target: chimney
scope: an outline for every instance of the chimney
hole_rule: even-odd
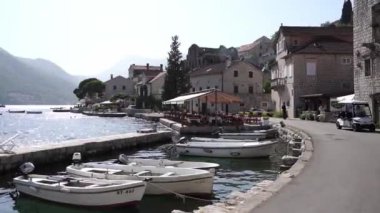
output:
[[[147,63],[146,66],[147,71],[149,71],[149,63]]]
[[[113,79],[113,74],[112,75],[111,73],[110,78]]]
[[[160,64],[160,71],[163,71],[163,64]]]

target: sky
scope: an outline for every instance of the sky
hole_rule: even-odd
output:
[[[181,43],[180,50],[185,58],[189,47],[194,43],[200,46],[217,48],[221,45],[228,47],[237,47],[247,44],[264,35],[269,37],[278,29],[281,24],[288,26],[318,26],[323,22],[336,20],[340,18],[344,0],[0,0],[0,47],[16,56],[30,58],[41,58],[49,60],[57,64],[70,74],[91,76],[108,69],[123,59],[134,56],[156,59],[166,59],[169,51],[172,36],[178,35]]]

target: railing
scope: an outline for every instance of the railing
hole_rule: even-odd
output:
[[[276,89],[282,87],[284,87],[286,83],[286,78],[275,78],[277,79],[272,79],[271,82],[271,87],[272,89]]]

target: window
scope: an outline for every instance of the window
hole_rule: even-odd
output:
[[[126,90],[126,86],[124,84],[122,87],[122,90]]]
[[[350,65],[352,62],[352,58],[350,57],[342,57],[341,62],[343,65]]]
[[[372,27],[373,37],[375,41],[376,42],[380,42],[380,3],[376,3],[372,8]]]
[[[199,87],[199,91],[202,91],[202,87]]]
[[[306,74],[309,76],[315,76],[316,74],[316,62],[312,61],[310,61],[306,63]]]
[[[117,86],[115,84],[113,87],[113,90],[116,90],[117,88]]]
[[[251,94],[253,94],[253,86],[249,86],[249,91],[247,91]]]
[[[207,85],[207,89],[210,89],[209,85],[208,87]]]
[[[235,95],[237,93],[239,93],[239,91],[238,86],[234,86],[234,91]]]
[[[253,78],[253,72],[251,70],[249,73],[249,78]]]
[[[366,59],[364,62],[365,66],[364,69],[365,67],[365,76],[370,76],[371,74],[371,60],[370,59]]]
[[[234,77],[238,77],[238,71],[236,69],[234,72]]]

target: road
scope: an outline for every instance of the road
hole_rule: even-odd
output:
[[[313,156],[299,176],[296,177],[277,194],[254,210],[253,213],[354,213],[380,213],[380,132],[371,133],[367,132],[354,132],[350,130],[337,130],[334,123],[322,123],[313,121],[291,120],[286,120],[285,124],[290,125],[303,130],[309,134],[312,138],[314,149]]]

